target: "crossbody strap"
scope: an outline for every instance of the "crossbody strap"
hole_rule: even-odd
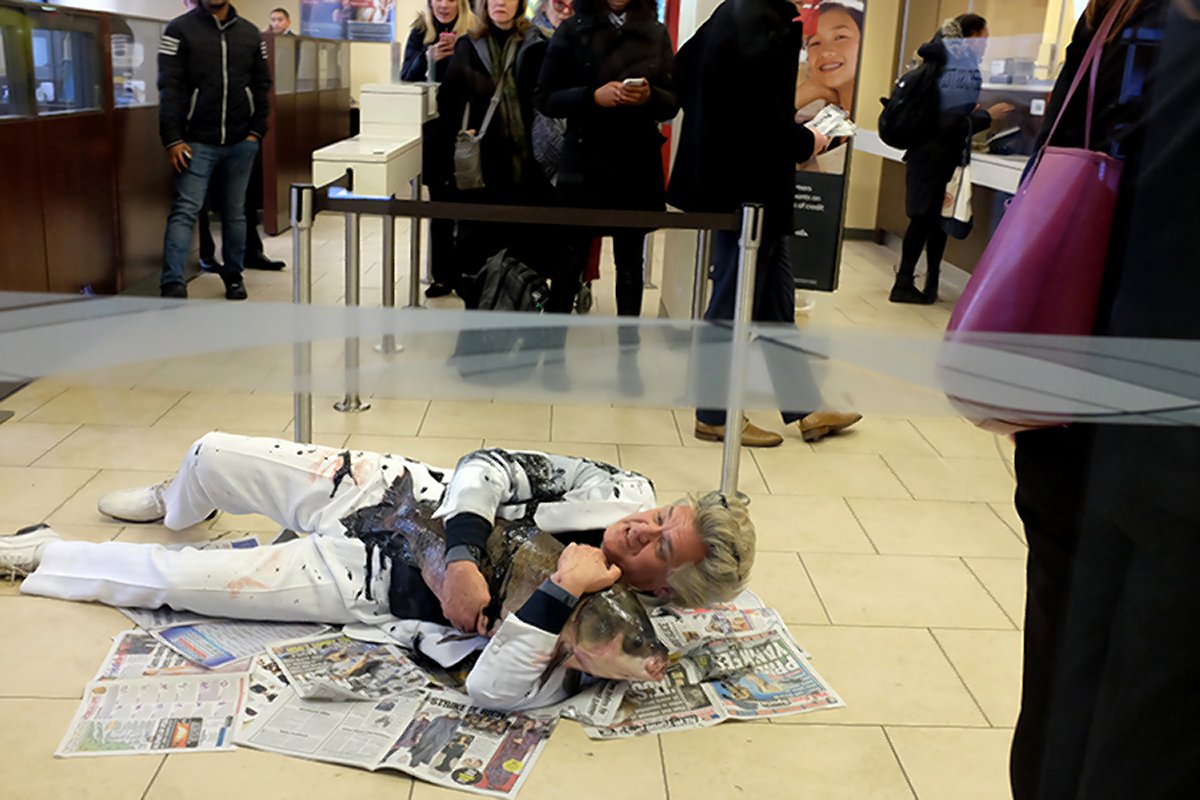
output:
[[[497,81],[496,89],[489,103],[488,109],[483,119],[479,130],[473,137],[475,141],[481,140],[489,128],[502,94],[504,80],[509,70],[513,67],[519,43],[514,43],[510,49],[501,74]],[[468,104],[464,111],[464,116],[462,129],[466,131],[469,119],[470,105]]]

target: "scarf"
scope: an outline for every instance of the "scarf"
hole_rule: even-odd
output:
[[[503,130],[503,140],[508,143],[511,162],[511,176],[513,185],[520,185],[522,176],[522,169],[530,150],[523,119],[515,74],[516,70],[515,53],[522,43],[522,38],[518,31],[505,32],[499,36],[493,28],[487,37],[487,44],[491,62],[491,76],[500,90],[500,100],[497,107],[497,116],[493,123],[498,122]],[[504,70],[511,51],[514,56],[512,68]]]

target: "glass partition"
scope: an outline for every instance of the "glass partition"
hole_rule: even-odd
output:
[[[291,36],[273,36],[274,52],[274,90],[276,95],[287,95],[295,93],[297,85],[297,37]]]
[[[157,85],[156,49],[165,25],[155,21],[132,19],[123,19],[114,17],[111,21],[111,33],[110,40],[113,81],[114,106],[119,107],[157,106],[159,100]]]
[[[296,92],[309,92],[317,90],[318,62],[318,42],[313,40],[301,39],[299,43],[299,53],[296,70]]]
[[[340,45],[335,42],[319,42],[319,69],[318,76],[319,88],[323,90],[340,88],[342,84],[341,63],[339,56]]]
[[[102,102],[101,79],[102,73],[100,50],[100,21],[96,18],[55,13],[29,12],[32,24],[32,46],[35,104],[39,115],[48,115],[99,110]]]
[[[29,71],[22,39],[27,36],[28,25],[27,18],[18,11],[0,8],[0,119],[22,117],[31,115],[32,110],[29,92]]]

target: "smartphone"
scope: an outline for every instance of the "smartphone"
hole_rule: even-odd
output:
[[[623,85],[633,87],[639,87],[647,85],[647,79],[643,77],[637,77],[635,78],[628,78],[622,81]]]

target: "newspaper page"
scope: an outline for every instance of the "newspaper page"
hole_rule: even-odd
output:
[[[730,718],[744,719],[801,713],[819,709],[840,707],[846,705],[809,663],[785,629],[774,629],[753,634],[712,641],[689,654],[687,659],[698,673],[699,680],[710,682],[720,698],[721,707]]]
[[[98,681],[109,681],[156,677],[166,675],[189,675],[236,672],[241,665],[236,662],[222,666],[216,670],[210,670],[185,658],[155,638],[151,633],[141,630],[128,630],[118,634],[103,664],[93,680]]]
[[[146,631],[152,631],[170,627],[215,621],[213,618],[187,612],[178,612],[166,606],[155,609],[120,608],[118,610],[127,617],[136,625]]]
[[[267,653],[263,653],[253,659],[247,681],[247,689],[242,710],[240,731],[245,735],[252,730],[263,717],[268,707],[280,697],[288,688],[288,681],[276,662]]]
[[[429,695],[384,757],[382,767],[401,771],[416,778],[440,785],[498,797],[516,796],[557,723],[557,715],[544,712],[499,712],[472,706],[465,695],[447,692],[436,692]]]
[[[473,707],[466,696],[449,692],[436,692],[410,696],[398,696],[373,702],[331,702],[302,699],[293,689],[286,689],[264,712],[261,719],[238,737],[238,742],[249,747],[372,770],[389,769],[440,785],[498,797],[515,797],[558,721],[551,712],[505,713]]]
[[[547,709],[547,713],[555,712],[562,717],[575,720],[586,725],[600,727],[612,725],[616,720],[623,700],[629,686],[627,682],[600,680],[588,686],[578,693],[557,705]]]
[[[233,749],[239,711],[245,690],[245,675],[211,675],[207,676],[165,676],[132,680],[91,682],[85,689],[84,698],[56,752],[59,757],[224,751]]]
[[[270,644],[285,640],[316,635],[328,630],[328,626],[315,623],[293,623],[211,620],[206,622],[153,630],[152,634],[163,643],[194,662],[211,669],[233,662],[244,660],[263,652]]]
[[[844,702],[819,675],[771,609],[722,609],[673,613],[653,620],[674,656],[663,682],[634,683],[628,688],[613,723],[592,722],[584,725],[588,736],[598,739],[620,738],[710,726],[728,719],[750,719],[845,706]]]
[[[423,689],[429,681],[427,677],[397,646],[356,640],[338,632],[290,641],[280,642],[270,647],[269,652],[296,693],[306,699],[344,700],[376,700]]]

